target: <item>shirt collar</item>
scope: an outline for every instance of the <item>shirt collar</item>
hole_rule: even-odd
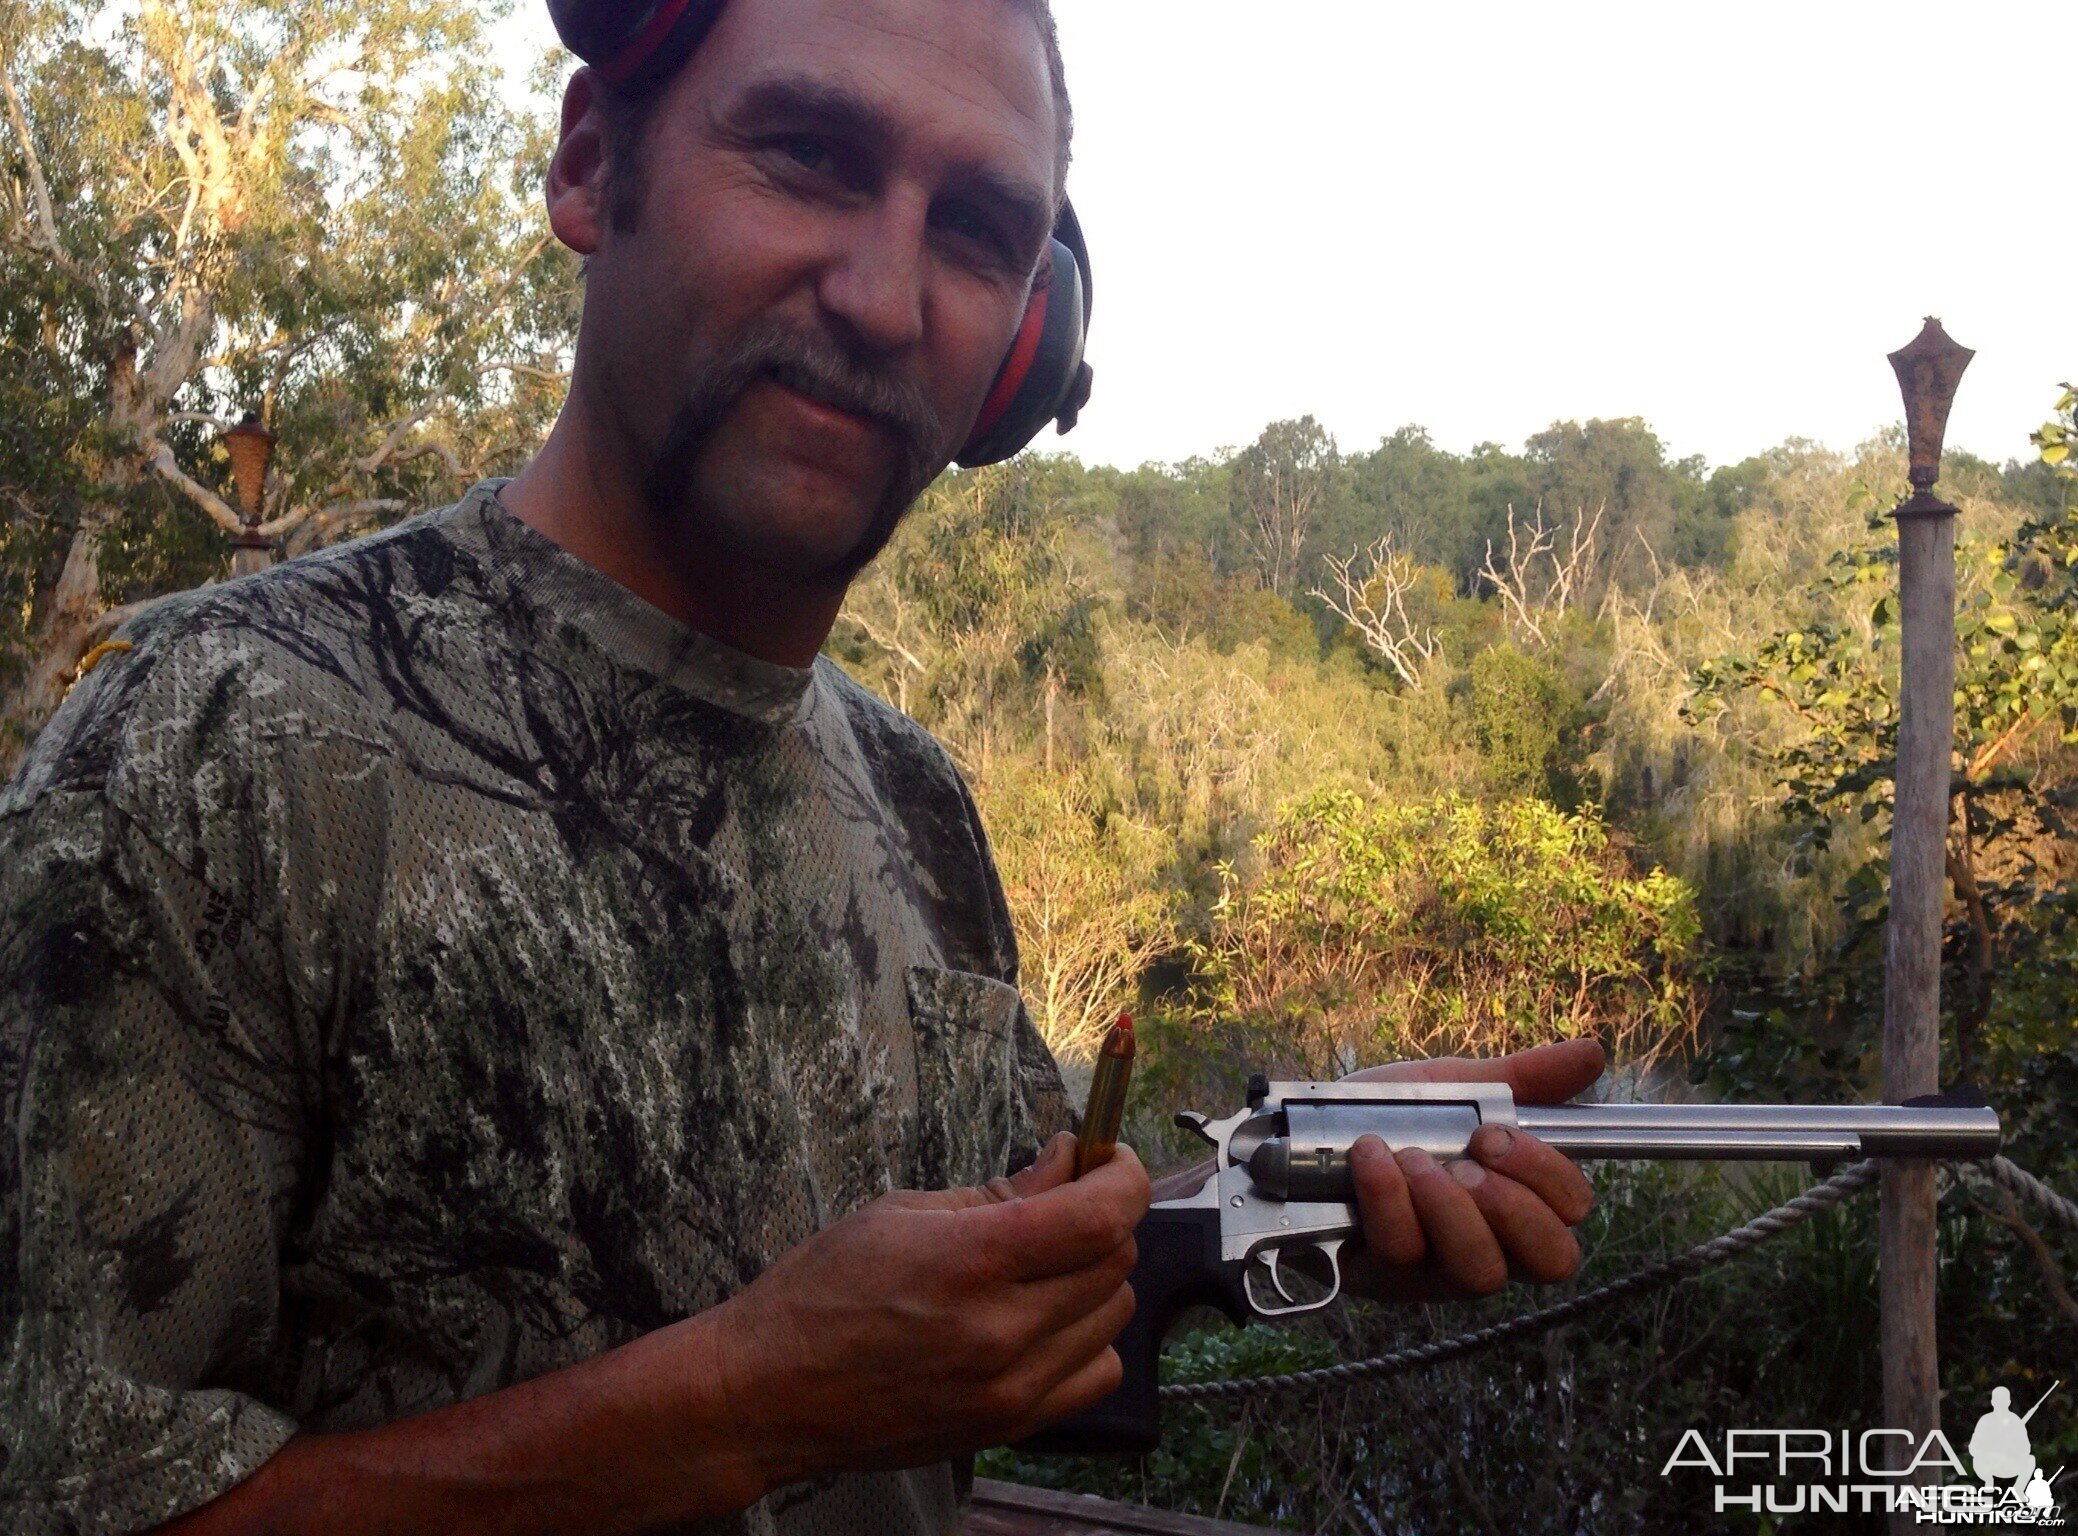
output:
[[[611,655],[722,708],[772,724],[803,720],[812,706],[815,667],[793,667],[749,655],[681,622],[577,557],[513,514],[496,494],[513,477],[493,477],[474,484],[443,522],[444,531],[536,602],[569,620]]]

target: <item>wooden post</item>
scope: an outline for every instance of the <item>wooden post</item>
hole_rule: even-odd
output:
[[[1947,416],[1960,375],[1972,354],[1954,344],[1931,317],[1918,339],[1891,357],[1905,395],[1914,492],[1898,509],[1901,668],[1886,960],[1882,1085],[1884,1100],[1895,1103],[1939,1090],[1941,958],[1953,745],[1955,507],[1933,496]],[[1904,1468],[1939,1422],[1939,1376],[1935,1318],[1935,1167],[1929,1162],[1897,1160],[1884,1164],[1880,1188],[1880,1289],[1885,1427],[1910,1431],[1913,1449],[1894,1439],[1892,1467]],[[1919,1529],[1908,1513],[1890,1517],[1892,1536]],[[1935,1468],[1922,1468],[1915,1481],[1932,1480]]]

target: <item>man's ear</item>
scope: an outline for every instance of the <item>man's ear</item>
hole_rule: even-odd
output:
[[[579,255],[590,256],[598,249],[605,210],[606,141],[597,104],[599,81],[590,66],[580,66],[567,82],[561,110],[560,142],[548,165],[546,197],[552,230],[561,242]]]

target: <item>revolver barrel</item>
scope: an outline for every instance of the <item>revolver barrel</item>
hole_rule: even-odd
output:
[[[1868,1157],[1983,1158],[1995,1155],[2001,1138],[1998,1117],[1990,1107],[1910,1103],[1902,1105],[1805,1106],[1789,1105],[1588,1105],[1518,1106],[1517,1124],[1574,1158],[1644,1158],[1734,1160],[1829,1161]]]

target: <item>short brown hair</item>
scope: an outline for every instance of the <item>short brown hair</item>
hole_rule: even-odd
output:
[[[671,76],[667,75],[632,95],[604,85],[596,98],[607,154],[604,183],[607,218],[614,231],[630,234],[635,229],[644,193],[643,149],[655,111]],[[1057,202],[1063,197],[1072,139],[1072,114],[1056,26],[1049,0],[1006,0],[1025,13],[1037,26],[1044,46],[1057,121],[1055,197]]]

